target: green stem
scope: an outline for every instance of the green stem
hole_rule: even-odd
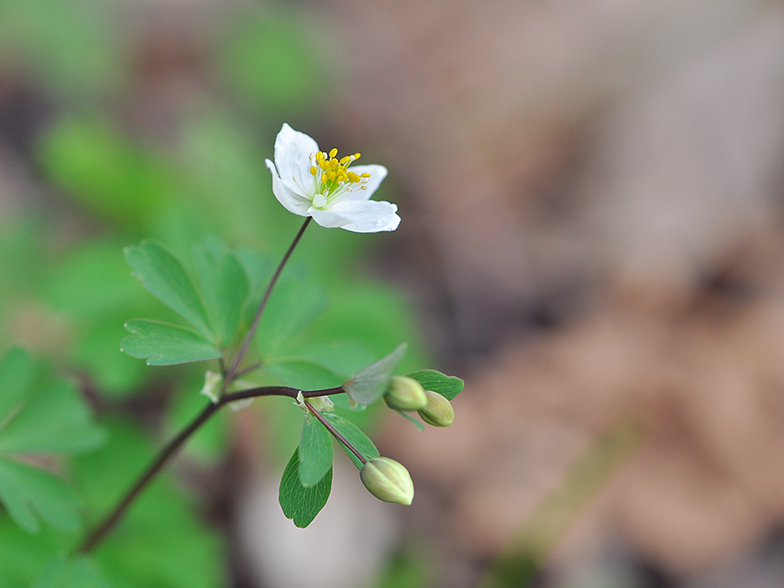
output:
[[[307,217],[283,257],[271,279],[263,296],[250,327],[238,352],[231,362],[227,373],[225,367],[224,358],[220,359],[221,374],[225,375],[219,402],[207,405],[204,409],[189,425],[163,447],[156,458],[110,513],[86,538],[76,551],[82,553],[89,553],[95,548],[120,520],[128,508],[149,483],[153,480],[164,466],[178,451],[181,447],[211,416],[228,403],[243,399],[275,395],[296,398],[301,390],[285,387],[263,387],[231,393],[225,393],[236,377],[258,367],[258,364],[238,372],[239,366],[247,353],[258,326],[261,316],[273,289],[282,272],[312,218]],[[342,388],[332,388],[327,390],[303,392],[305,397],[335,394],[343,392]]]
[[[301,391],[294,388],[279,386],[269,386],[240,391],[226,394],[216,403],[210,403],[194,418],[192,422],[173,438],[159,451],[158,455],[107,516],[88,535],[82,543],[76,550],[77,553],[89,553],[97,546],[121,519],[128,508],[145,488],[157,475],[166,464],[179,450],[190,437],[219,410],[224,406],[238,400],[268,396],[286,396],[296,399],[301,392],[305,398],[343,393],[343,388],[333,388],[310,391]]]
[[[243,341],[242,345],[232,362],[228,372],[225,376],[222,392],[224,394],[236,376],[238,368],[247,353],[258,326],[261,316],[273,289],[283,269],[296,246],[299,242],[312,217],[307,217],[295,237],[278,266],[265,292],[257,310],[249,330]]]

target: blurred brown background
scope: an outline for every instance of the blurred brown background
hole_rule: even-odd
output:
[[[364,519],[391,530],[370,541],[358,522],[354,543],[374,543],[382,554],[395,545],[400,557],[428,553],[428,585],[459,588],[479,585],[499,553],[534,543],[541,526],[555,528],[538,585],[564,587],[784,587],[784,270],[784,229],[781,216],[784,142],[784,4],[763,0],[616,1],[341,0],[328,2],[244,3],[213,0],[149,0],[119,9],[134,75],[107,100],[128,126],[167,149],[182,113],[221,94],[208,65],[216,52],[217,16],[250,10],[288,15],[327,83],[312,89],[312,110],[280,104],[266,113],[272,129],[289,120],[294,127],[339,144],[369,145],[390,169],[387,197],[399,204],[403,224],[377,248],[370,270],[400,285],[414,299],[426,343],[441,367],[466,379],[453,427],[416,435],[404,421],[389,420],[378,438],[382,450],[409,465],[417,485],[417,500],[406,513],[370,510]],[[35,170],[26,168],[27,140],[57,109],[18,62],[0,78],[0,207],[12,206],[36,184]],[[591,449],[604,434],[627,449],[586,496],[568,476],[587,454],[600,471],[604,454]],[[318,585],[269,571],[263,562],[245,575],[260,586]],[[318,586],[350,586],[352,579],[329,580],[322,566]],[[238,531],[253,554],[254,532]],[[253,498],[237,516],[253,518]],[[260,549],[277,537],[262,534]]]
[[[363,22],[350,37],[356,61],[348,106],[375,135],[390,141],[390,155],[407,173],[408,200],[418,215],[403,228],[415,267],[425,266],[416,284],[427,301],[437,294],[446,306],[436,311],[440,348],[459,357],[468,381],[454,428],[419,442],[390,427],[388,443],[405,443],[419,477],[428,477],[442,494],[448,549],[473,562],[490,557],[510,541],[595,437],[631,417],[643,424],[648,436],[576,519],[553,554],[554,586],[645,585],[682,581],[714,586],[784,586],[781,562],[774,571],[740,574],[723,569],[769,539],[784,515],[784,373],[781,205],[784,69],[784,13],[779,2],[553,2],[354,3],[345,9]],[[639,571],[619,580],[618,566],[596,564],[614,558],[637,558],[670,580],[652,580]]]

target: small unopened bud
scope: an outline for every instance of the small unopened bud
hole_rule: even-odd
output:
[[[383,501],[408,505],[412,503],[414,492],[413,482],[407,469],[398,462],[386,457],[376,457],[365,463],[360,472],[360,477],[362,482],[371,494]]]
[[[412,378],[404,376],[392,376],[389,388],[384,396],[385,401],[389,407],[398,410],[411,411],[423,408],[427,405],[427,398],[423,387],[418,381]]]
[[[451,425],[454,420],[454,410],[449,400],[440,394],[429,390],[425,392],[427,400],[426,406],[418,411],[421,418],[427,423],[434,426],[445,427]]]

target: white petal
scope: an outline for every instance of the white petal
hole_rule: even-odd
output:
[[[377,189],[382,181],[387,175],[387,168],[381,165],[374,164],[370,165],[354,165],[350,166],[349,170],[359,175],[366,173],[370,174],[368,181],[364,186],[368,189],[363,190],[355,189],[344,198],[347,200],[368,200]]]
[[[344,200],[325,210],[310,208],[309,213],[319,225],[329,228],[339,227],[353,232],[368,233],[396,230],[400,222],[400,217],[396,214],[397,206],[386,201],[370,201]]]
[[[295,214],[303,216],[309,216],[308,211],[311,205],[310,200],[290,191],[283,183],[273,162],[268,159],[265,162],[272,175],[273,181],[272,186],[273,192],[277,199],[286,209]]]
[[[315,140],[303,133],[294,130],[285,122],[276,138],[274,152],[275,163],[279,172],[281,179],[289,190],[303,197],[312,196],[315,189],[315,180],[310,171],[311,164],[310,155],[314,155],[319,149]]]

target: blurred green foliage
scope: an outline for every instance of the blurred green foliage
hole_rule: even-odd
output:
[[[250,287],[257,295],[302,221],[285,211],[273,197],[264,158],[272,156],[273,137],[284,120],[334,133],[320,119],[330,106],[330,68],[320,38],[323,27],[299,14],[269,5],[258,9],[232,7],[219,14],[210,33],[193,33],[207,49],[201,70],[212,77],[201,93],[184,98],[166,133],[157,136],[129,124],[128,106],[144,111],[140,60],[145,36],[139,34],[141,4],[118,0],[82,0],[78,3],[43,0],[6,0],[0,3],[0,83],[27,88],[49,106],[36,122],[30,159],[23,161],[35,183],[35,199],[22,194],[21,205],[0,219],[0,353],[20,342],[56,371],[76,376],[91,393],[107,426],[108,442],[98,450],[61,462],[88,523],[98,520],[146,465],[157,445],[207,403],[198,393],[204,380],[204,367],[184,366],[161,370],[119,352],[119,341],[128,334],[122,324],[136,316],[177,323],[176,313],[155,300],[131,277],[122,249],[148,238],[160,240],[183,259],[190,260],[192,244],[213,235],[237,250],[240,259],[256,256]],[[306,279],[311,288],[300,303],[302,333],[275,323],[274,313],[268,313],[261,327],[276,344],[257,351],[269,360],[269,370],[255,375],[257,383],[295,382],[304,387],[333,385],[407,340],[410,347],[401,369],[421,368],[425,358],[405,298],[390,286],[358,275],[366,254],[386,237],[361,235],[312,227],[305,235],[270,306],[286,306],[286,292],[301,294],[295,285]],[[0,585],[12,588],[67,585],[66,577],[79,577],[81,586],[172,588],[213,588],[227,584],[224,540],[198,515],[198,498],[165,474],[145,492],[113,534],[89,560],[57,558],[79,542],[72,525],[42,526],[37,535],[28,534],[0,511]],[[289,400],[255,404],[283,443],[272,449],[286,461],[298,437],[302,416]],[[219,462],[228,447],[227,410],[198,433],[184,453],[203,467]],[[163,408],[159,431],[119,413],[137,410],[140,403]],[[370,410],[350,416],[368,426],[376,414]],[[212,271],[214,264],[202,254],[202,271]],[[217,321],[225,325],[235,319],[225,313]]]

